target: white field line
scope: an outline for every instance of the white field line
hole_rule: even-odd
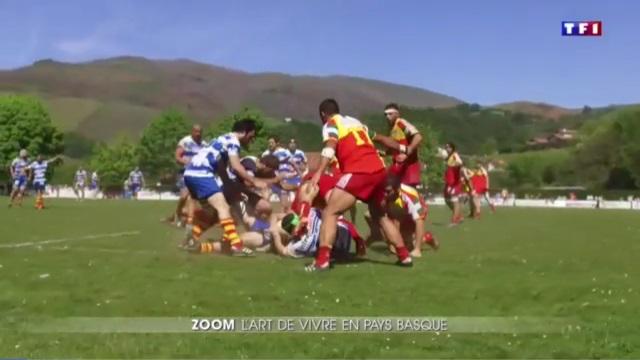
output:
[[[0,244],[0,248],[18,248],[32,246],[37,246],[60,243],[74,241],[80,241],[97,239],[108,238],[113,238],[131,236],[140,234],[140,231],[124,231],[126,232],[121,232],[101,234],[95,234],[77,237],[62,238],[39,241],[16,243],[4,244]]]
[[[75,247],[71,247],[65,246],[63,247],[57,246],[53,247],[46,247],[47,250],[67,251],[94,252],[110,253],[119,254],[140,254],[153,255],[160,254],[156,251],[146,250],[135,250],[117,249],[97,248]]]

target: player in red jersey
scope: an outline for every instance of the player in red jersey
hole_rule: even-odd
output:
[[[475,170],[471,172],[470,182],[472,187],[474,191],[473,202],[473,218],[479,218],[480,216],[481,202],[483,198],[487,201],[492,211],[495,212],[495,207],[492,201],[489,196],[489,176],[487,171],[482,164],[478,164]]]
[[[329,268],[331,248],[335,241],[337,221],[339,216],[352,207],[359,200],[367,203],[374,222],[379,224],[387,239],[395,246],[398,259],[397,264],[403,266],[411,266],[412,262],[409,252],[404,245],[399,231],[381,207],[381,201],[384,196],[384,186],[386,179],[386,172],[384,164],[370,138],[367,127],[358,120],[348,116],[341,115],[338,103],[332,99],[326,99],[319,105],[319,114],[323,124],[323,138],[324,146],[321,163],[311,180],[312,185],[318,184],[322,175],[335,155],[342,173],[328,200],[327,205],[322,214],[322,224],[320,236],[320,245],[314,263],[306,267],[307,271],[323,270]]]
[[[408,185],[415,187],[421,183],[421,165],[418,158],[418,149],[423,139],[417,128],[406,120],[400,117],[399,106],[394,103],[386,105],[384,112],[387,119],[390,131],[390,137],[384,136],[377,134],[373,137],[373,141],[381,143],[389,150],[386,152],[392,156],[392,163],[389,168],[389,172],[399,177],[402,183]]]
[[[456,150],[455,144],[450,142],[445,145],[445,149],[447,154],[446,160],[446,168],[444,176],[445,187],[444,192],[444,197],[448,207],[452,210],[452,217],[451,224],[454,225],[459,224],[463,219],[461,212],[460,197],[463,185],[461,179],[461,170],[463,163]]]

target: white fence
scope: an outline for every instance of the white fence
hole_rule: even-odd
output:
[[[623,209],[640,210],[640,200],[620,200],[616,201],[612,200],[575,200],[559,199],[555,200],[541,199],[523,199],[511,198],[504,200],[500,198],[494,198],[495,206],[506,207],[522,207],[545,208],[578,208],[593,209],[597,208],[602,209]],[[171,192],[160,192],[148,190],[141,190],[138,195],[138,200],[177,200],[178,196]],[[61,187],[56,189],[48,188],[46,196],[50,198],[77,198],[71,187]],[[85,195],[85,199],[104,199],[103,193],[90,190],[86,190]],[[441,196],[428,200],[429,205],[445,205],[444,199]],[[271,200],[275,202],[278,199],[274,196]]]

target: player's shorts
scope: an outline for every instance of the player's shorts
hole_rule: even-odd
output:
[[[443,194],[446,199],[450,199],[455,200],[461,195],[462,191],[462,185],[463,184],[459,183],[458,184],[450,185],[445,185],[445,186]]]
[[[34,180],[33,185],[33,189],[36,191],[45,191],[46,183],[46,181],[41,181],[35,182]]]
[[[420,163],[418,162],[413,163],[409,164],[395,162],[386,169],[389,173],[394,175],[400,177],[401,183],[407,185],[414,187],[421,184],[421,176]]]
[[[336,235],[336,240],[332,248],[331,253],[331,257],[335,259],[343,259],[349,257],[350,248],[352,240],[351,235],[348,229],[342,225],[338,225]]]
[[[253,224],[250,229],[250,231],[260,233],[262,236],[262,242],[260,245],[260,247],[270,244],[272,240],[270,229],[270,225],[269,222],[256,218]]]
[[[27,177],[25,176],[20,176],[16,178],[15,178],[13,183],[13,187],[18,189],[23,190],[26,188],[27,184]]]
[[[191,197],[197,200],[205,200],[217,193],[222,192],[222,186],[220,180],[216,177],[197,177],[185,176],[184,178],[185,184],[190,193]]]
[[[384,185],[386,181],[387,174],[387,170],[381,170],[373,174],[357,173],[343,173],[336,183],[336,187],[350,193],[358,199],[366,203],[373,201],[381,201],[384,196]]]
[[[226,182],[225,182],[222,190],[224,194],[226,200],[228,204],[233,205],[242,201],[246,201],[246,205],[252,208],[255,208],[257,204],[262,198],[261,196],[249,188],[240,180],[231,180]]]
[[[134,184],[130,185],[130,191],[134,194],[138,193],[141,189],[141,185],[139,184]]]
[[[91,183],[89,186],[89,190],[97,190],[98,187],[96,183]]]
[[[287,178],[284,180],[287,184],[296,186],[300,186],[301,184],[302,179],[301,176],[293,176],[295,177]]]

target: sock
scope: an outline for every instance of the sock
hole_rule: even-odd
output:
[[[214,251],[214,246],[212,243],[204,242],[200,244],[200,253],[213,253]]]
[[[239,237],[236,228],[233,218],[228,218],[226,219],[221,219],[220,224],[223,229],[223,240],[230,243],[232,247],[242,247],[242,242]]]
[[[327,263],[329,262],[331,253],[331,247],[327,246],[320,246],[318,250],[316,255],[315,264],[318,266],[322,266]]]
[[[409,253],[407,249],[404,245],[400,246],[395,246],[397,256],[400,261],[404,261],[405,259],[409,257]]]
[[[198,225],[193,225],[192,230],[192,236],[194,240],[199,241],[202,233],[203,232],[201,227]]]

